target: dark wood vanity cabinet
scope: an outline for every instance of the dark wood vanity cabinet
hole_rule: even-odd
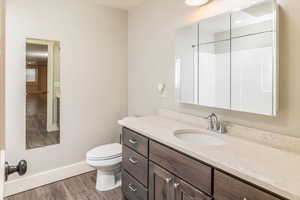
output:
[[[175,177],[169,172],[163,169],[157,165],[152,162],[149,162],[149,200],[171,200],[172,198],[172,192],[171,192]]]
[[[122,185],[122,189],[125,199],[130,200],[219,200],[287,200],[244,181],[219,170],[211,166],[150,139],[124,127],[123,130],[123,137]]]
[[[145,186],[147,187],[148,183],[148,159],[139,154],[133,150],[132,150],[124,145],[122,149],[123,149],[123,160],[122,164],[123,168],[127,170],[128,172],[129,173],[141,183]]]
[[[129,174],[126,170],[122,170],[122,192],[126,199],[131,200],[147,200],[148,196],[148,192],[147,188],[146,188],[134,178],[130,175]]]
[[[255,187],[237,179],[231,176],[217,170],[215,170],[214,187],[214,196],[216,200],[280,200],[280,199]]]
[[[144,156],[144,157],[148,157],[148,138],[145,137],[140,135],[133,131],[125,128],[123,128],[122,138],[123,142],[123,144],[132,149],[138,153]]]
[[[129,129],[123,128],[122,139],[123,146],[122,149],[122,188],[124,199],[131,200],[148,200],[148,161],[149,163],[148,156],[148,147],[149,139]]]
[[[206,195],[202,192],[191,185],[182,180],[183,179],[176,178],[175,181],[174,185],[175,191],[175,196],[174,200],[212,200],[212,198]]]
[[[154,162],[165,168],[172,173],[186,181],[190,183],[199,189],[210,195],[212,194],[212,177],[213,169],[207,165],[200,162],[196,160],[182,154],[170,148],[153,141],[150,141],[149,150],[149,159]]]
[[[190,199],[195,200],[210,200],[213,199],[203,193],[202,192],[191,185],[162,168],[150,161],[149,164],[149,200],[186,200]]]

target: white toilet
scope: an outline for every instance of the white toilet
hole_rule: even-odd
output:
[[[113,144],[108,144],[97,147],[87,152],[86,157],[86,162],[91,166],[97,169],[97,174],[96,189],[99,191],[106,191],[114,189],[120,186],[121,186],[121,169],[122,151],[122,147],[119,143],[115,143]]]

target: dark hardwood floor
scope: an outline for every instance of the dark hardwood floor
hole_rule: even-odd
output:
[[[123,200],[121,189],[119,188],[111,191],[105,192],[100,192],[95,189],[96,176],[96,172],[91,172],[74,177],[41,187],[28,191],[12,196],[5,198],[5,200]]]
[[[51,132],[47,132],[47,98],[46,94],[40,95],[41,94],[38,94],[34,95],[27,95],[26,100],[26,148],[29,149],[41,147],[54,144],[58,144],[60,138],[59,131]]]

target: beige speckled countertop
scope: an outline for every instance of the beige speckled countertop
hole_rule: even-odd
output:
[[[218,134],[207,131],[205,127],[195,126],[181,121],[158,115],[159,116],[133,117],[128,117],[119,121],[120,125],[131,129],[159,142],[178,150],[197,159],[201,160],[213,166],[221,169],[259,186],[291,200],[300,200],[300,155],[253,142],[233,136],[229,134]],[[222,139],[225,144],[214,146],[196,145],[183,142],[173,135],[176,130],[198,130]]]

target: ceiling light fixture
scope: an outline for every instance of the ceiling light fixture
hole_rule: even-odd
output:
[[[190,6],[201,6],[209,2],[211,0],[185,0],[185,3]]]

